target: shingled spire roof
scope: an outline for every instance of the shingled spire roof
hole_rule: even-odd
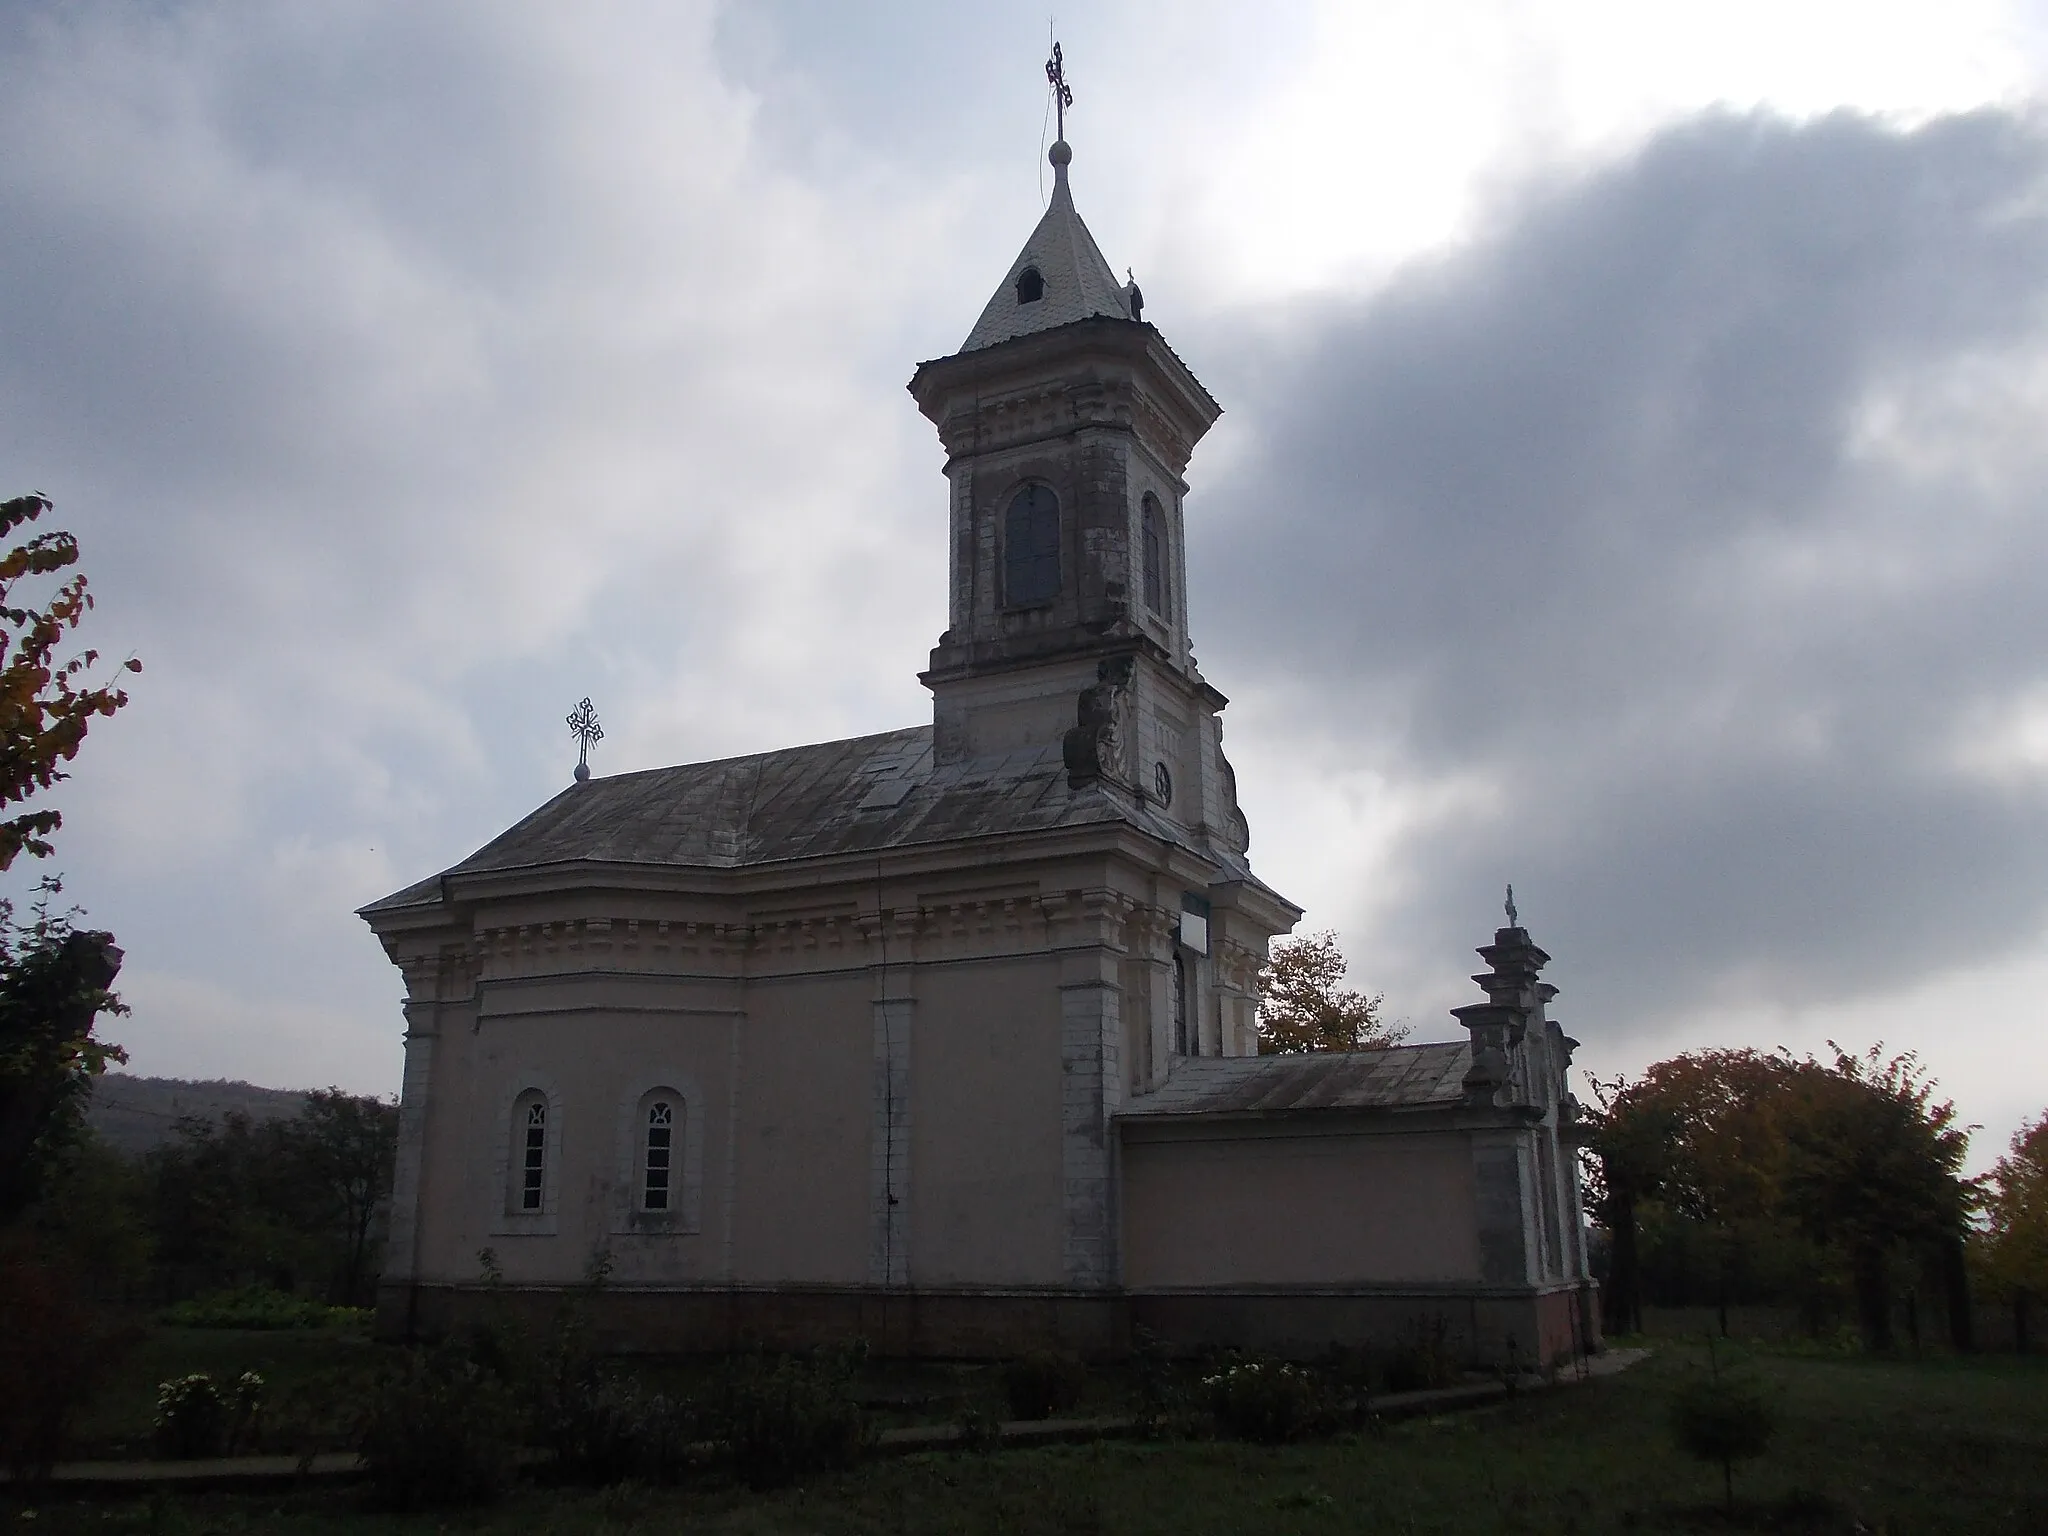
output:
[[[1062,140],[1053,144],[1049,157],[1055,172],[1055,189],[1045,213],[960,349],[966,353],[1095,316],[1132,320],[1128,290],[1119,283],[1074,206],[1067,176],[1072,149]],[[1035,271],[1040,279],[1039,296],[1033,299],[1026,273]]]

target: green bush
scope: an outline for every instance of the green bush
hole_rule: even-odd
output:
[[[1086,1370],[1078,1360],[1046,1351],[1036,1351],[1004,1364],[1002,1381],[1013,1418],[1024,1420],[1044,1420],[1078,1405],[1086,1382]]]
[[[264,1287],[254,1286],[219,1292],[173,1304],[160,1315],[167,1326],[256,1330],[280,1330],[366,1324],[372,1313],[367,1309],[338,1307]]]
[[[536,1443],[552,1454],[551,1471],[560,1481],[599,1487],[627,1482],[670,1483],[681,1474],[694,1433],[695,1415],[689,1406],[633,1382],[606,1377],[599,1368],[579,1319],[566,1320],[533,1371],[529,1396],[531,1427]]]
[[[1258,1360],[1236,1360],[1202,1381],[1219,1428],[1233,1438],[1266,1444],[1286,1443],[1331,1431],[1340,1416],[1327,1388],[1316,1373],[1296,1365]]]
[[[226,1452],[230,1422],[230,1406],[209,1374],[194,1373],[159,1383],[153,1425],[153,1444],[159,1455],[177,1459],[217,1458]]]
[[[711,1437],[722,1442],[734,1473],[756,1491],[783,1486],[805,1475],[847,1468],[856,1462],[870,1442],[870,1428],[849,1390],[857,1356],[848,1355],[821,1359],[781,1357],[772,1362],[758,1361],[742,1366],[728,1377],[715,1411],[706,1426]]]
[[[1681,1386],[1672,1403],[1671,1428],[1680,1447],[1696,1458],[1718,1464],[1723,1471],[1725,1500],[1732,1506],[1732,1467],[1737,1461],[1755,1458],[1766,1451],[1775,1428],[1775,1414],[1760,1382],[1721,1368],[1718,1357],[1710,1357],[1710,1374],[1695,1377]]]
[[[505,1385],[455,1350],[414,1351],[379,1378],[356,1432],[356,1447],[364,1460],[371,1498],[382,1507],[397,1510],[485,1502],[501,1494],[512,1479],[518,1444],[518,1416]]]
[[[1444,1319],[1439,1315],[1426,1324],[1419,1324],[1408,1330],[1399,1343],[1382,1357],[1380,1374],[1386,1391],[1394,1393],[1440,1388],[1449,1385],[1456,1375]]]

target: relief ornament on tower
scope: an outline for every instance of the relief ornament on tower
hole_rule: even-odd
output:
[[[1102,780],[1120,784],[1127,781],[1125,754],[1129,689],[1135,664],[1130,656],[1102,659],[1097,668],[1098,681],[1078,695],[1077,722],[1063,737],[1063,756],[1071,788],[1077,789]]]

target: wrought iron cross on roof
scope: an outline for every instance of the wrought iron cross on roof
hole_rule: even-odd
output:
[[[574,778],[579,783],[589,780],[588,753],[591,747],[603,739],[604,734],[590,698],[586,696],[571,714],[566,717],[566,723],[580,743],[579,762],[574,772]]]
[[[1055,40],[1051,56],[1045,66],[1047,79],[1053,90],[1058,117],[1058,139],[1064,142],[1064,111],[1073,104],[1073,94],[1065,79],[1061,45]]]

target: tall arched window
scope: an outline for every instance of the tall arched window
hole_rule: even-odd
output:
[[[675,1101],[665,1096],[651,1099],[645,1108],[641,1209],[649,1211],[665,1211],[671,1209],[677,1142],[679,1107]]]
[[[1148,492],[1141,501],[1141,562],[1144,601],[1148,609],[1164,618],[1170,618],[1167,595],[1170,586],[1165,578],[1166,560],[1166,544],[1163,520],[1158,500]]]
[[[1190,1054],[1188,976],[1185,959],[1177,953],[1173,959],[1173,992],[1172,1001],[1174,1052],[1184,1056]]]
[[[547,1134],[548,1106],[544,1096],[536,1091],[521,1095],[515,1106],[514,1131],[518,1185],[516,1208],[523,1213],[539,1213],[544,1209],[546,1186]]]
[[[1048,487],[1031,484],[1018,492],[1009,505],[1004,528],[1004,589],[1006,602],[1012,606],[1047,602],[1061,591],[1059,501]]]
[[[616,1172],[610,1201],[612,1230],[618,1234],[690,1236],[701,1231],[705,1119],[701,1091],[689,1073],[668,1067],[648,1072],[627,1083],[618,1102]]]
[[[1027,267],[1017,276],[1015,285],[1018,304],[1037,302],[1043,298],[1045,285],[1041,273],[1034,267]]]

